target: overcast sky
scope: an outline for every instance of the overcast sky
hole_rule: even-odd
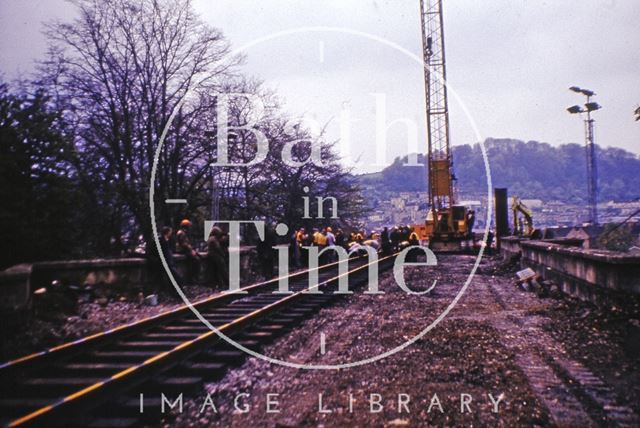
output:
[[[568,114],[564,108],[583,101],[581,96],[566,89],[574,84],[594,90],[603,109],[596,113],[597,144],[615,146],[640,154],[640,122],[633,121],[633,111],[640,102],[640,0],[591,0],[553,1],[531,0],[446,0],[444,7],[448,83],[455,96],[450,99],[452,144],[474,143],[478,138],[460,102],[464,104],[481,137],[504,137],[547,142],[555,145],[583,141],[583,128],[579,119]],[[375,123],[382,118],[375,102],[386,99],[386,123],[400,119],[416,123],[420,147],[424,147],[424,91],[421,65],[408,54],[421,55],[419,1],[345,0],[284,1],[195,0],[195,7],[207,22],[221,30],[236,48],[258,41],[246,50],[245,73],[262,78],[284,98],[286,109],[295,115],[303,115],[328,125],[328,138],[340,138],[340,117],[348,110],[351,116],[350,147],[340,146],[346,162],[358,160],[357,171],[379,170],[375,149]],[[33,60],[43,56],[46,41],[40,32],[42,21],[73,16],[73,7],[60,0],[0,0],[0,69],[6,79],[28,74],[33,69]],[[396,123],[389,128],[386,143],[386,162],[409,151],[406,123]]]

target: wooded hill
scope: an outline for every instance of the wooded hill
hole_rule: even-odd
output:
[[[549,144],[532,141],[527,142],[511,139],[496,139],[490,138],[485,141],[493,187],[507,187],[511,193],[524,198],[536,198],[544,200],[554,200],[578,204],[587,201],[586,188],[585,148],[577,144],[568,144],[555,147]],[[623,201],[634,200],[640,197],[640,157],[620,148],[602,148],[598,146],[596,152],[599,177],[599,201]],[[358,182],[368,191],[378,192],[427,191],[427,177],[424,155],[418,155],[419,162],[424,166],[404,166],[407,162],[407,157],[395,159],[393,163],[380,172],[358,176]],[[487,182],[484,162],[480,144],[452,146],[454,173],[457,179],[456,185],[462,198],[476,197],[487,193]]]

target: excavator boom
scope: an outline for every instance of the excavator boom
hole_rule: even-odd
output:
[[[523,235],[528,237],[532,236],[535,230],[533,223],[533,213],[516,195],[512,199],[512,207],[514,222],[514,231],[516,234],[519,233],[520,227],[520,223],[518,219],[518,213],[520,213],[524,216],[526,228],[526,230],[522,231]]]

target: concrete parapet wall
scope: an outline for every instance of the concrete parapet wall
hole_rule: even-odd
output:
[[[157,262],[153,263],[144,258],[119,258],[115,259],[99,259],[41,262],[30,264],[21,264],[0,272],[0,310],[5,311],[11,311],[29,308],[32,294],[37,289],[48,285],[54,280],[59,280],[66,284],[73,285],[85,285],[113,287],[119,289],[142,288],[158,281],[162,281],[166,277],[163,267]],[[244,247],[240,249],[241,265],[241,279],[252,269],[253,255],[252,247]],[[185,256],[175,255],[176,270],[183,276],[186,270]],[[204,267],[201,272],[205,271]]]
[[[502,254],[505,259],[518,253],[518,246],[521,254],[521,265],[535,270],[543,279],[552,281],[558,284],[564,292],[586,300],[597,302],[614,299],[629,294],[640,295],[640,256],[604,250],[582,249],[575,240],[556,240],[544,241],[522,240],[515,238],[504,238],[503,243]]]
[[[505,260],[510,259],[515,256],[521,254],[520,238],[516,237],[501,237],[500,253]]]
[[[522,263],[538,267],[538,273],[543,276],[555,274],[561,274],[565,277],[563,283],[571,289],[573,285],[577,287],[585,285],[622,292],[640,294],[640,257],[621,253],[603,250],[591,250],[538,241],[521,242],[522,254]]]
[[[31,279],[33,264],[21,264],[12,267],[0,272],[0,308],[5,309],[17,309],[27,307],[30,301],[32,290],[31,283]]]
[[[500,252],[504,260],[507,260],[514,256],[522,254],[521,242],[543,242],[549,244],[558,244],[565,247],[582,247],[583,241],[582,239],[561,238],[553,239],[546,239],[542,241],[532,241],[525,238],[525,239],[518,237],[510,236],[501,238],[501,245]]]

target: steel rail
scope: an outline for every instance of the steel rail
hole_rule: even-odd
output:
[[[28,426],[57,425],[74,419],[114,397],[117,393],[129,390],[174,366],[196,355],[220,338],[215,330],[209,330],[166,351],[162,351],[138,364],[134,364],[108,377],[58,399],[52,398],[52,402],[9,422],[8,427]],[[241,331],[261,320],[301,300],[320,296],[308,291],[315,289],[325,289],[335,284],[343,275],[349,277],[366,269],[373,264],[378,264],[379,267],[392,261],[395,255],[391,255],[372,261],[368,260],[345,273],[330,277],[311,288],[306,287],[285,296],[277,300],[221,325],[215,329],[228,336]],[[246,287],[245,290],[265,289],[266,284],[278,283],[276,279]],[[168,321],[175,318],[154,316],[144,320]],[[222,296],[215,296],[197,303],[200,306]],[[323,271],[327,268],[337,266],[340,261],[318,268]],[[307,270],[294,273],[291,277],[298,277],[310,272]],[[238,297],[246,297],[246,294],[232,293]],[[182,311],[190,309],[186,306],[178,309]],[[114,333],[122,330],[112,329]],[[358,261],[362,258],[348,260]],[[173,314],[177,309],[168,313]]]
[[[173,309],[129,323],[120,325],[116,327],[30,354],[0,364],[0,376],[4,379],[14,377],[16,373],[32,369],[36,366],[45,364],[53,360],[77,353],[78,349],[87,350],[91,347],[102,345],[111,341],[123,339],[130,335],[152,328],[191,313],[190,307],[185,304]],[[192,304],[195,309],[200,310],[211,305],[224,304],[247,296],[278,285],[279,280],[285,277],[292,279],[298,278],[316,270],[325,271],[336,266],[340,262],[334,262],[311,269],[304,269],[287,275],[256,283],[242,288],[238,291],[224,291],[202,299]]]

